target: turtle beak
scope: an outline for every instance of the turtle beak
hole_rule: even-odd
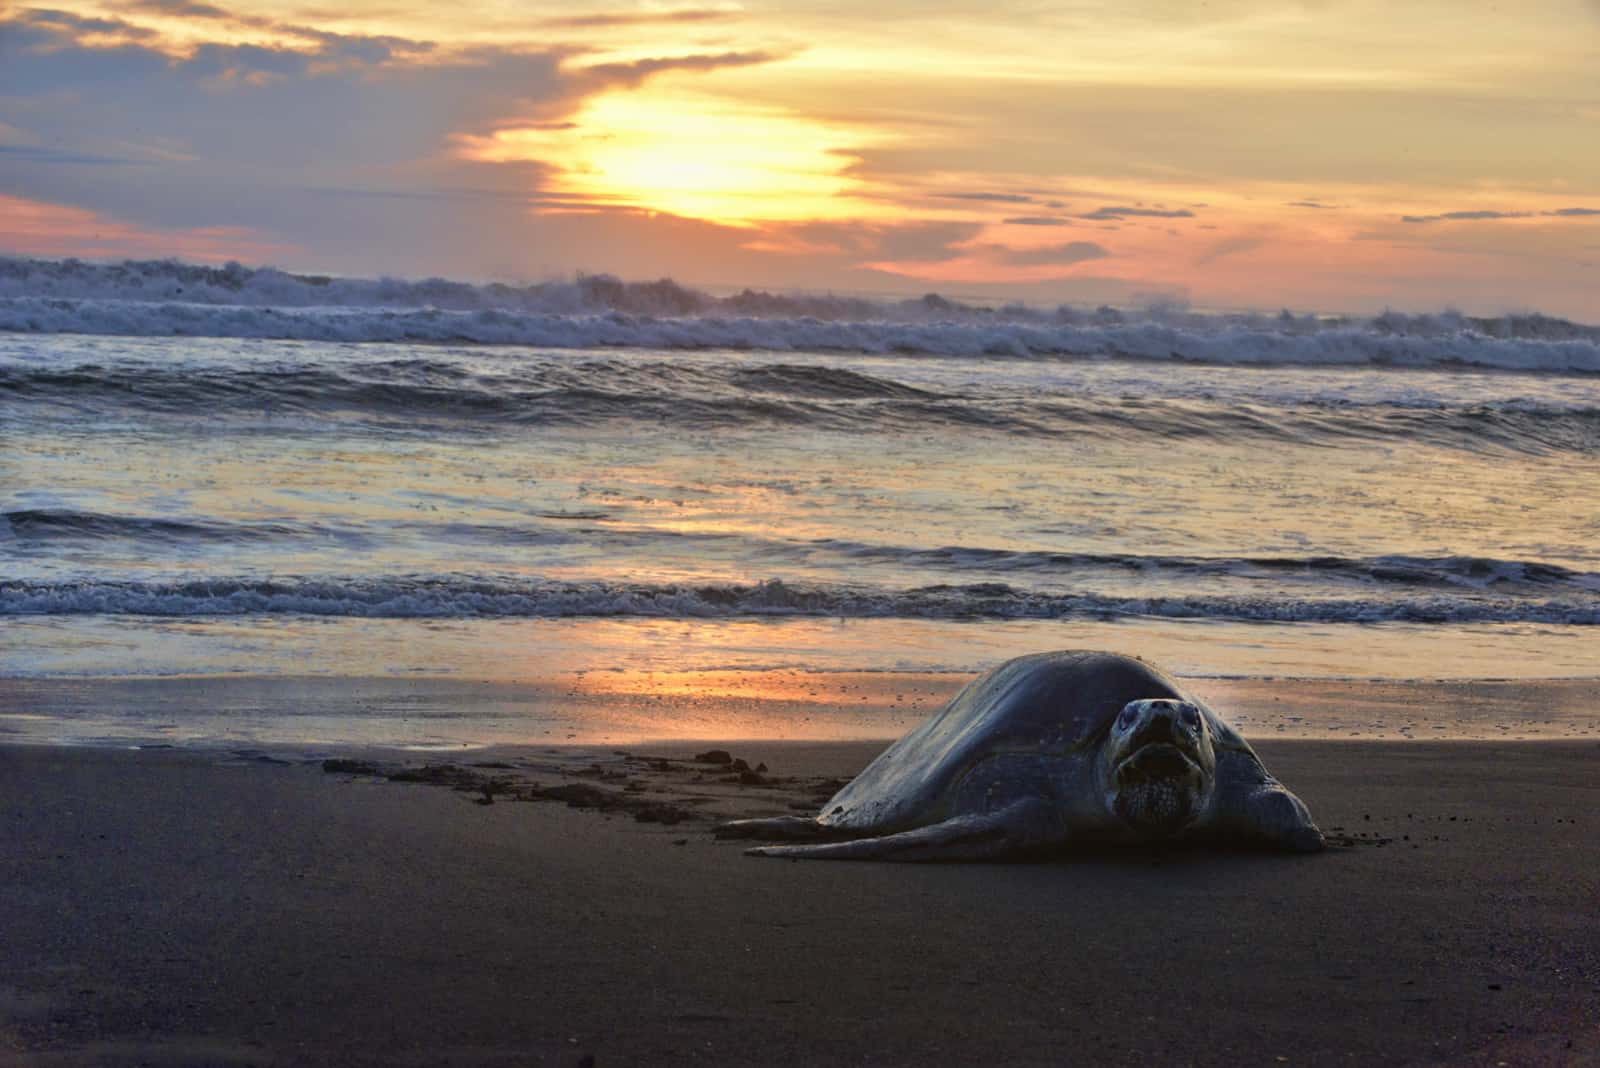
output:
[[[1164,704],[1151,706],[1128,740],[1126,751],[1135,754],[1150,746],[1171,746],[1191,755],[1195,754],[1198,736],[1194,728],[1184,723],[1181,717],[1181,706],[1171,707]]]
[[[1130,749],[1136,752],[1146,746],[1154,744],[1185,745],[1187,739],[1183,737],[1173,715],[1164,713],[1150,715],[1136,732],[1130,742]]]
[[[1154,741],[1138,748],[1117,767],[1117,781],[1124,786],[1135,783],[1178,779],[1200,771],[1199,766],[1181,746],[1165,741]]]
[[[1152,708],[1128,740],[1125,751],[1129,754],[1116,769],[1119,783],[1175,779],[1199,770],[1195,734],[1181,723],[1175,710],[1159,706]]]

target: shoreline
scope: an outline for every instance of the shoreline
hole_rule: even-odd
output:
[[[710,743],[667,742],[631,759],[675,761],[648,793],[720,793],[674,824],[555,803],[475,803],[475,794],[214,752],[0,744],[0,986],[0,1064],[498,1064],[819,1063],[926,1063],[934,1059],[1015,1063],[1586,1064],[1600,1057],[1600,848],[1600,741],[1258,741],[1267,768],[1303,797],[1336,845],[1315,857],[1139,847],[1029,864],[890,865],[759,860],[709,836],[711,819],[784,806],[823,779],[853,775],[881,742],[727,742],[730,754],[767,764],[774,787],[694,783],[693,753]],[[578,775],[593,748],[543,747],[565,751],[562,780],[626,792],[628,781]]]
[[[507,682],[438,677],[350,677],[233,675],[104,678],[0,677],[0,741],[33,741],[47,744],[156,745],[340,753],[377,747],[438,752],[571,744],[628,747],[717,739],[888,742],[923,721],[974,675],[965,672],[769,670],[589,671]],[[1179,681],[1253,742],[1274,739],[1485,740],[1600,739],[1600,678],[1429,680],[1179,676]]]

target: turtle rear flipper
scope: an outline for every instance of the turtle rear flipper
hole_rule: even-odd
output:
[[[988,860],[1061,844],[1065,836],[1060,818],[1051,805],[1038,798],[1028,798],[994,811],[957,816],[942,822],[894,834],[825,844],[759,847],[747,850],[745,855],[797,859],[926,862]]]
[[[713,832],[716,838],[760,838],[778,840],[805,841],[838,836],[838,830],[830,830],[813,817],[780,816],[769,818],[736,820],[721,824],[714,828]]]

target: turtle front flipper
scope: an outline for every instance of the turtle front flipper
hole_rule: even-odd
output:
[[[873,860],[903,862],[965,861],[998,859],[1060,844],[1065,838],[1062,822],[1053,807],[1039,798],[1029,798],[990,812],[962,815],[938,823],[890,835],[824,844],[759,847],[747,850],[745,855],[797,859],[840,860]]]
[[[1306,806],[1298,797],[1273,779],[1247,792],[1233,805],[1219,828],[1227,836],[1243,842],[1296,852],[1315,852],[1325,847],[1324,836],[1315,824]]]
[[[721,824],[714,828],[713,833],[717,838],[759,838],[780,840],[803,841],[839,836],[837,830],[830,831],[814,817],[779,816],[781,817],[736,820]]]

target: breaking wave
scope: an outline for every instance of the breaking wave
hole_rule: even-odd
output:
[[[749,585],[625,584],[441,576],[286,580],[218,579],[168,583],[127,581],[51,582],[29,581],[0,584],[0,616],[101,614],[176,617],[284,615],[379,618],[488,618],[591,617],[711,618],[779,616],[822,616],[846,618],[1047,619],[1144,617],[1272,622],[1362,623],[1366,622],[1600,624],[1600,601],[1589,599],[1506,600],[1442,595],[1357,599],[1230,596],[1119,596],[1030,592],[1002,583],[927,586],[898,590],[820,584],[795,586],[776,580]]]
[[[509,546],[600,544],[612,550],[645,551],[696,541],[726,545],[737,540],[751,557],[780,565],[837,567],[864,564],[1029,582],[1084,584],[1105,580],[1179,582],[1213,578],[1315,586],[1325,591],[1430,590],[1457,593],[1484,592],[1509,596],[1600,597],[1600,574],[1549,563],[1470,556],[1379,555],[1374,557],[1278,556],[1219,557],[997,549],[978,546],[912,547],[829,538],[789,539],[730,533],[660,530],[609,523],[607,513],[545,513],[528,522],[509,524],[447,522],[338,525],[325,523],[167,519],[59,509],[22,509],[0,512],[0,543],[121,542],[146,547],[216,544],[220,546],[291,542],[377,546],[390,537],[420,537],[431,543]]]
[[[481,285],[445,280],[346,279],[241,267],[208,268],[161,260],[112,264],[0,258],[0,330],[17,332],[286,339],[303,341],[456,343],[567,348],[737,349],[1014,357],[1112,357],[1228,364],[1370,365],[1404,367],[1477,367],[1600,374],[1600,328],[1535,314],[1482,318],[1454,314],[1339,317],[1202,314],[1165,308],[1134,312],[1108,308],[984,306],[933,296],[900,301],[753,292],[718,297],[672,282],[626,283],[605,275],[529,286]]]
[[[114,515],[65,509],[19,509],[0,513],[0,541],[11,540],[34,542],[80,540],[96,541],[112,539],[174,544],[205,543],[277,542],[290,538],[324,536],[330,533],[329,528],[307,523],[281,522],[242,523],[222,521],[186,520]]]
[[[1219,577],[1238,579],[1262,578],[1277,583],[1302,579],[1328,584],[1347,584],[1354,588],[1429,587],[1543,593],[1600,594],[1600,575],[1548,563],[1467,556],[1419,556],[1396,554],[1365,558],[1314,556],[1207,557],[1110,553],[1077,553],[956,547],[917,549],[827,540],[810,543],[852,560],[890,563],[926,568],[1018,574],[1079,575],[1099,572],[1161,579]]]
[[[490,429],[499,426],[590,426],[617,420],[697,429],[782,427],[847,432],[913,432],[975,430],[1040,437],[1164,438],[1175,442],[1256,440],[1317,445],[1405,441],[1463,450],[1504,450],[1529,454],[1600,452],[1600,408],[1542,403],[1526,399],[1474,404],[1358,403],[1336,398],[1273,404],[1225,403],[1209,399],[1081,396],[1018,389],[943,391],[841,368],[780,363],[699,365],[656,360],[528,358],[487,367],[440,359],[392,359],[331,363],[290,362],[190,365],[140,361],[68,364],[0,363],[0,399],[68,409],[76,415],[119,416],[128,412],[208,419],[220,414],[263,417],[326,416],[407,425],[428,424]]]

